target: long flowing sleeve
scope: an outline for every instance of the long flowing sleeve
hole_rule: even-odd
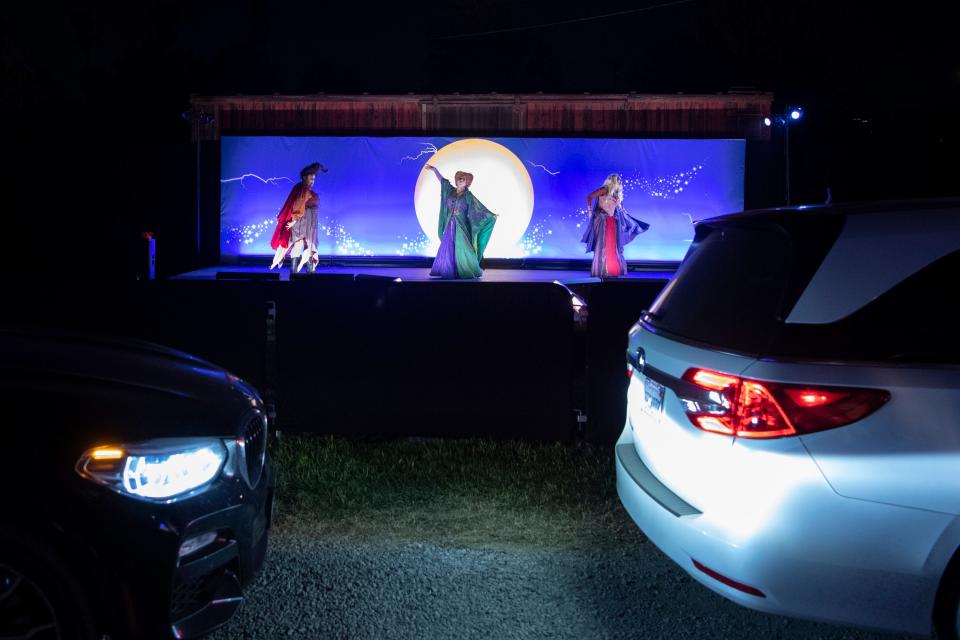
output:
[[[468,205],[467,215],[470,226],[473,244],[476,251],[478,260],[482,259],[497,219],[496,215],[484,206],[469,190],[467,193]]]
[[[596,240],[595,225],[595,217],[592,212],[586,223],[584,232],[580,241],[586,245],[586,252],[589,253],[594,250]]]
[[[447,204],[447,200],[454,188],[447,178],[440,178],[441,189],[440,208],[438,231],[438,237],[442,237],[445,229],[450,217],[450,213]]]
[[[587,199],[588,219],[586,223],[584,232],[581,238],[581,242],[585,244],[587,253],[594,251],[596,240],[596,218],[599,207],[599,201],[596,199],[607,194],[607,189],[604,185],[588,194]]]
[[[620,230],[619,236],[620,249],[622,252],[622,247],[632,241],[638,235],[648,230],[651,225],[634,217],[629,214],[619,205],[615,211],[615,216],[618,222]]]

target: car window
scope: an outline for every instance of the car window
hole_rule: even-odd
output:
[[[843,225],[843,216],[786,212],[778,215],[713,221],[698,225],[695,240],[676,274],[651,306],[648,322],[656,328],[677,336],[725,349],[758,354],[766,352],[777,337],[786,316],[836,239]]]
[[[954,293],[960,280],[960,251],[955,251],[922,268],[846,318],[827,324],[787,324],[770,351],[770,355],[785,357],[820,358],[890,362],[960,364],[960,340],[957,336]]]

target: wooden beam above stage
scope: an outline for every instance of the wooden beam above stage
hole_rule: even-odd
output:
[[[763,126],[762,118],[771,113],[772,93],[692,94],[655,95],[649,94],[455,94],[355,95],[190,96],[193,110],[213,115],[212,123],[195,125],[194,139],[217,140],[222,135],[509,135],[532,136],[743,138],[750,140],[769,140],[769,129]]]

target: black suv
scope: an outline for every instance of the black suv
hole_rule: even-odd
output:
[[[267,451],[268,424],[261,398],[253,387],[220,368],[184,353],[146,343],[0,329],[0,398],[5,414],[0,455],[0,637],[48,638],[199,637],[226,623],[242,600],[242,588],[255,576],[264,559],[273,501],[274,475]]]

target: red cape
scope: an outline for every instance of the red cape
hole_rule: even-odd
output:
[[[291,230],[287,229],[287,225],[293,218],[293,205],[306,187],[301,181],[295,185],[288,196],[277,217],[278,221],[272,236],[271,243],[271,248],[275,250],[280,247],[288,248],[289,244]]]

